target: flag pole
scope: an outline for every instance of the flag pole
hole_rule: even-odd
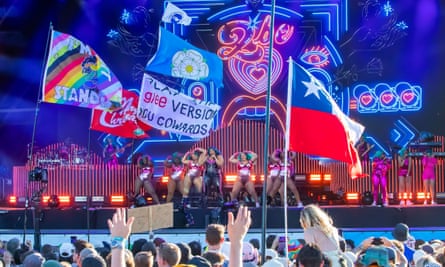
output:
[[[46,77],[46,73],[45,69],[47,64],[51,41],[52,41],[52,36],[53,26],[51,21],[49,25],[48,33],[42,64],[42,70],[38,93],[37,98],[33,125],[31,141],[28,158],[29,162],[29,172],[33,166],[33,157],[35,138],[37,125],[37,121],[40,108],[41,99],[40,99],[43,94],[44,90],[44,84]],[[33,221],[34,229],[34,250],[40,250],[41,243],[40,228],[38,216],[40,216],[39,211],[40,213],[40,207],[37,207],[33,213],[34,215]],[[29,179],[27,179],[25,183],[25,205],[23,233],[23,245],[26,240],[27,225],[28,215],[27,217],[28,209],[30,204],[29,193]],[[39,200],[39,206],[40,204],[40,198]]]
[[[268,156],[269,146],[270,124],[270,107],[272,79],[272,73],[271,69],[272,67],[274,34],[275,12],[276,0],[271,0],[271,18],[269,32],[270,30],[269,39],[269,46],[268,63],[267,80],[266,103],[265,131],[264,150],[264,164],[263,169],[264,177],[262,197],[262,217],[261,250],[262,258],[266,260],[266,239],[267,217],[267,194],[266,190],[267,186],[268,168]]]
[[[285,249],[285,253],[286,259],[288,256],[288,248],[287,244],[288,228],[288,213],[287,206],[288,208],[287,197],[287,178],[290,173],[288,170],[289,141],[290,137],[290,117],[292,97],[292,93],[293,71],[293,60],[291,55],[288,60],[289,64],[288,69],[288,82],[287,95],[286,114],[285,137],[285,145],[284,149],[285,157],[284,167],[286,172],[286,176],[284,180],[284,197],[283,195],[284,201],[284,217],[286,244]]]

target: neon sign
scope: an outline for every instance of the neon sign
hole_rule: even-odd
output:
[[[241,88],[255,95],[264,93],[267,88],[267,69],[269,52],[269,27],[271,18],[268,14],[260,23],[259,16],[249,20],[233,20],[226,23],[218,29],[218,40],[221,45],[217,52],[218,56],[223,60],[228,62],[228,71]],[[286,44],[290,40],[294,33],[294,26],[284,23],[277,26],[274,36],[274,43],[278,45]],[[280,53],[274,48],[272,52],[272,85],[276,82],[283,69],[283,60]]]
[[[380,83],[372,88],[365,84],[356,85],[353,89],[353,97],[357,104],[357,108],[358,112],[363,113],[391,112],[406,111],[419,111],[422,107],[422,87],[405,82],[400,82],[393,86],[386,83]]]
[[[300,60],[307,64],[320,68],[327,66],[329,63],[329,59],[330,55],[328,51],[325,47],[315,46],[314,45],[311,49],[307,48],[304,53],[300,56]]]

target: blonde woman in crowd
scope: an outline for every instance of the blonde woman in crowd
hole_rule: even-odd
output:
[[[337,267],[341,266],[340,263],[341,253],[339,241],[338,229],[333,226],[333,222],[331,218],[327,213],[317,206],[312,204],[309,204],[303,208],[300,214],[300,222],[301,226],[304,230],[304,239],[306,243],[317,245],[320,249],[329,259],[332,267]]]

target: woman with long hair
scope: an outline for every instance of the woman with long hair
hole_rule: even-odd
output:
[[[333,224],[332,218],[327,213],[317,206],[310,203],[303,208],[300,214],[300,224],[304,231],[304,239],[307,244],[316,244],[320,249],[329,259],[332,267],[337,267],[341,266],[340,263],[341,254],[338,230]]]
[[[298,207],[303,207],[303,204],[301,200],[300,195],[296,186],[293,179],[294,171],[293,161],[296,157],[296,153],[290,150],[287,159],[287,164],[285,164],[285,154],[282,150],[278,149],[274,152],[274,157],[279,161],[280,169],[280,173],[281,185],[279,190],[281,198],[281,204],[284,206],[285,201],[284,196],[284,190],[285,190],[290,189],[294,196]],[[284,179],[286,179],[287,185],[286,189],[284,187]]]
[[[235,201],[241,189],[245,187],[248,193],[253,197],[257,207],[260,206],[257,193],[256,193],[254,184],[251,179],[251,171],[257,159],[257,154],[251,151],[246,151],[242,152],[237,152],[232,155],[228,160],[232,163],[237,164],[238,168],[238,177],[232,189],[231,195],[231,201]]]
[[[271,154],[270,156],[269,154],[268,171],[266,191],[266,192],[268,199],[268,205],[269,203],[273,205],[275,205],[274,201],[276,193],[277,193],[281,186],[282,182],[280,178],[280,168],[279,159],[278,159]]]
[[[183,202],[185,205],[189,205],[189,192],[192,185],[196,186],[195,187],[197,192],[202,193],[202,177],[203,165],[205,158],[203,155],[205,154],[206,150],[202,148],[197,148],[192,152],[187,152],[182,159],[182,163],[186,166],[187,170],[186,174],[184,178],[183,198]]]
[[[169,177],[167,187],[168,191],[167,195],[166,202],[171,202],[173,198],[175,190],[178,190],[183,196],[183,188],[184,180],[183,182],[185,168],[183,162],[182,164],[182,159],[181,155],[177,152],[176,152],[169,156],[168,156],[164,162],[164,166]]]
[[[224,158],[221,153],[218,149],[214,147],[209,147],[202,156],[203,156],[204,165],[204,174],[205,194],[208,196],[210,189],[213,188],[220,194],[220,197],[222,197],[222,167],[224,163]]]
[[[152,160],[150,156],[146,155],[143,155],[138,158],[137,162],[140,170],[138,177],[135,180],[134,195],[135,193],[134,199],[140,194],[140,188],[144,187],[145,192],[151,195],[154,203],[159,204],[160,202],[153,185],[154,165]]]

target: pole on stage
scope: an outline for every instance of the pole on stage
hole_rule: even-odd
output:
[[[91,181],[90,177],[91,171],[90,172],[91,162],[91,158],[90,154],[91,150],[91,129],[89,126],[88,135],[87,153],[86,166],[86,175],[83,176],[86,180],[84,184],[86,187],[86,193],[87,197],[86,208],[87,229],[87,241],[90,242],[90,230],[91,226],[90,219],[91,221],[90,212],[90,203],[92,195],[91,192],[91,186],[89,186],[89,182]],[[91,118],[93,113],[94,112],[91,112]]]
[[[40,83],[38,92],[37,96],[33,127],[31,141],[29,150],[28,159],[29,171],[31,171],[33,167],[33,160],[34,147],[37,124],[38,115],[40,107],[41,99],[46,75],[45,69],[48,58],[49,46],[51,42],[52,36],[53,26],[50,21],[47,39],[45,47],[44,55],[42,63],[42,67]],[[40,198],[37,202],[37,206],[35,211],[33,211],[34,238],[34,250],[40,251],[41,244],[40,227],[40,214],[41,210],[40,203]],[[29,177],[25,181],[25,190],[26,194],[25,198],[25,209],[23,223],[23,238],[22,242],[24,245],[26,241],[27,223],[28,219],[28,215],[27,215],[30,203],[29,190]]]
[[[275,13],[276,1],[272,0],[271,3],[271,16],[269,40],[268,68],[267,75],[266,109],[265,128],[264,153],[264,165],[263,169],[264,177],[262,197],[262,221],[261,244],[261,254],[263,259],[266,259],[266,239],[267,217],[267,194],[266,190],[267,186],[268,168],[268,156],[269,146],[270,124],[271,89],[272,85],[272,68],[274,32]]]

